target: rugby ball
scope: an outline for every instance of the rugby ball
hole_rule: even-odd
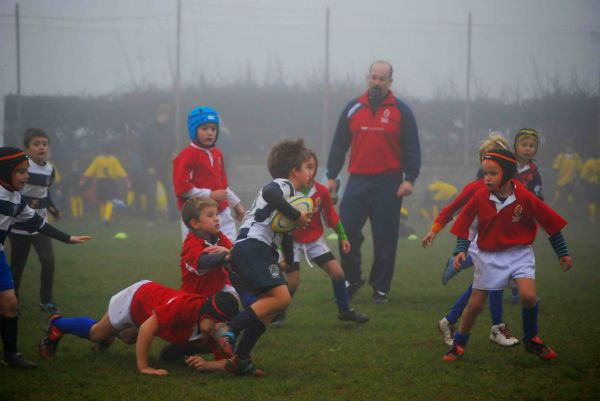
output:
[[[295,222],[291,220],[286,217],[280,212],[276,210],[274,213],[271,223],[271,227],[273,232],[280,233],[286,233],[290,231],[295,228]],[[312,212],[313,208],[313,200],[309,197],[302,195],[298,195],[291,197],[287,202],[296,209],[302,212]]]

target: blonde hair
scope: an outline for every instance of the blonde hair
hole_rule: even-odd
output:
[[[214,200],[210,198],[206,197],[193,197],[186,200],[182,206],[181,211],[182,219],[187,228],[192,228],[189,223],[193,219],[198,219],[200,216],[202,211],[207,208],[210,207],[218,208],[218,203]]]
[[[481,161],[486,153],[493,149],[497,148],[501,148],[509,151],[509,144],[507,140],[501,133],[497,132],[491,132],[487,138],[483,140],[480,144],[479,153],[479,160]]]

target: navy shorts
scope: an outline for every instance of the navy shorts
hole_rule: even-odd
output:
[[[249,238],[235,244],[231,252],[233,269],[240,277],[243,281],[247,290],[254,295],[259,295],[277,286],[287,284],[279,268],[278,262],[279,258],[278,252],[270,246],[256,239]]]
[[[14,289],[14,284],[10,266],[8,265],[4,251],[0,251],[0,292],[9,290]]]

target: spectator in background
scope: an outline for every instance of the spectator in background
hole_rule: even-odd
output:
[[[140,146],[142,161],[142,165],[144,170],[142,188],[142,193],[146,194],[147,202],[147,221],[151,223],[156,220],[158,181],[162,183],[167,193],[167,214],[170,220],[174,221],[178,219],[178,210],[173,203],[175,198],[171,181],[172,170],[171,165],[172,160],[176,151],[173,147],[173,136],[174,130],[171,107],[168,104],[164,103],[158,106],[155,112],[155,121],[142,133]]]
[[[373,289],[373,302],[379,304],[387,303],[394,270],[402,198],[413,193],[413,184],[419,174],[421,159],[417,125],[411,109],[391,92],[393,69],[389,62],[381,60],[371,64],[367,78],[368,91],[350,102],[342,112],[331,147],[327,166],[328,190],[332,190],[345,160],[346,152],[351,148],[348,169],[350,176],[340,206],[340,216],[352,248],[349,253],[341,253],[341,261],[349,285],[348,290],[351,297],[366,281],[362,278],[360,249],[363,241],[362,229],[368,218],[371,222],[374,250],[374,257],[369,282]]]

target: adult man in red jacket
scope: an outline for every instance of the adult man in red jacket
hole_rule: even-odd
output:
[[[361,96],[351,101],[342,112],[331,147],[327,167],[328,189],[333,190],[336,179],[344,163],[346,152],[350,149],[348,169],[350,176],[340,206],[340,216],[351,244],[351,251],[341,256],[342,265],[349,284],[349,295],[353,295],[366,281],[362,278],[360,249],[363,241],[362,229],[368,217],[371,223],[374,247],[374,257],[369,282],[373,289],[373,302],[380,304],[387,303],[394,270],[402,198],[411,194],[420,169],[421,159],[417,125],[410,108],[391,92],[393,68],[389,62],[381,60],[373,63],[367,76],[368,90]]]

